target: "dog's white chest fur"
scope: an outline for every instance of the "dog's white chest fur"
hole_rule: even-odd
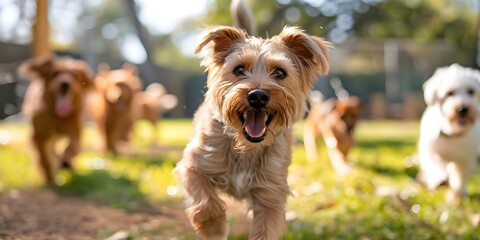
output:
[[[480,146],[480,120],[477,119],[473,125],[465,131],[460,133],[454,133],[449,136],[449,132],[448,126],[444,126],[444,120],[440,110],[434,106],[426,109],[421,121],[421,129],[419,147],[423,152],[427,152],[434,153],[439,156],[442,160],[447,162],[454,161],[458,162],[469,161],[475,156]]]
[[[229,185],[232,189],[235,196],[238,197],[245,196],[243,195],[247,194],[251,187],[252,182],[254,179],[255,174],[255,170],[253,169],[240,169],[235,172],[235,170],[233,170],[232,174],[228,177],[230,177],[229,181]]]

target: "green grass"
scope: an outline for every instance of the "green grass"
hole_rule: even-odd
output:
[[[414,182],[418,167],[411,164],[410,156],[415,152],[418,133],[418,122],[364,121],[359,124],[356,134],[357,145],[352,151],[350,157],[357,171],[348,177],[337,177],[328,161],[323,144],[319,142],[319,159],[313,163],[307,162],[302,143],[303,123],[296,124],[294,131],[297,140],[294,146],[294,159],[290,169],[289,183],[292,189],[292,195],[289,199],[287,210],[290,221],[284,239],[480,239],[479,226],[474,226],[472,219],[480,215],[480,175],[479,170],[468,186],[469,195],[456,205],[446,204],[444,200],[445,188],[429,191]],[[134,153],[126,156],[113,156],[97,152],[100,143],[96,129],[88,125],[85,132],[82,145],[84,150],[77,158],[77,170],[74,174],[64,171],[58,176],[55,190],[62,194],[67,194],[103,203],[115,208],[121,208],[133,212],[142,210],[150,204],[172,204],[181,201],[180,194],[172,194],[177,184],[172,172],[174,165],[181,157],[182,151],[192,131],[190,120],[166,120],[161,123],[158,137],[148,123],[142,121],[135,126],[136,133],[133,139]],[[41,187],[38,174],[31,160],[31,155],[26,143],[29,132],[29,125],[18,123],[0,123],[0,191],[16,188]],[[156,138],[161,146],[151,146]],[[231,239],[246,239],[245,235]],[[178,236],[182,239],[192,236]]]

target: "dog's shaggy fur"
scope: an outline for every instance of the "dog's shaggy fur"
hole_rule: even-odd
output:
[[[353,133],[361,111],[361,102],[359,98],[354,96],[350,96],[343,99],[331,98],[325,101],[312,101],[311,109],[305,122],[304,133],[304,143],[308,161],[315,161],[317,157],[316,139],[321,135],[324,140],[331,163],[336,172],[342,175],[350,173],[353,168],[348,162],[347,155],[349,150],[355,143]]]
[[[98,68],[98,72],[95,79],[96,93],[91,99],[90,106],[93,117],[97,123],[104,140],[104,148],[112,153],[117,154],[121,148],[121,144],[128,142],[135,118],[133,108],[134,96],[142,89],[143,85],[138,75],[136,66],[127,63],[120,69],[110,70],[108,65],[102,63]]]
[[[214,27],[205,33],[196,48],[196,53],[203,52],[202,64],[208,71],[207,90],[204,102],[197,111],[194,117],[194,135],[184,151],[183,158],[177,165],[175,170],[188,195],[186,212],[196,232],[204,239],[226,239],[227,231],[225,204],[218,195],[218,191],[224,192],[240,200],[247,200],[249,207],[253,214],[252,224],[250,228],[249,239],[278,239],[286,227],[285,210],[286,199],[290,192],[287,182],[288,167],[291,161],[291,148],[293,140],[291,129],[294,123],[304,116],[306,100],[318,73],[327,73],[329,66],[327,55],[329,43],[320,38],[308,35],[296,27],[287,27],[277,36],[267,39],[252,37],[235,27]]]
[[[84,104],[87,92],[93,88],[93,75],[91,70],[86,63],[80,60],[76,60],[68,58],[57,58],[49,56],[31,59],[21,65],[19,69],[20,75],[31,81],[24,99],[23,109],[25,113],[31,120],[33,131],[32,141],[36,152],[43,177],[46,182],[52,184],[55,182],[55,177],[56,173],[62,164],[66,167],[72,167],[74,157],[80,152],[80,140],[82,127],[84,119]],[[59,137],[67,137],[69,141],[68,146],[63,153],[59,160],[55,151]]]
[[[425,183],[428,188],[432,189],[447,181],[450,187],[447,197],[448,201],[456,200],[466,193],[467,183],[476,165],[476,158],[480,144],[480,122],[478,116],[480,97],[480,72],[472,69],[465,68],[457,64],[437,69],[433,76],[424,83],[424,96],[427,106],[421,120],[418,148],[418,154],[421,170],[417,178]]]

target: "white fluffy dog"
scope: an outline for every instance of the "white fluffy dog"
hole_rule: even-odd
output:
[[[420,123],[420,136],[418,145],[420,168],[419,179],[430,189],[435,188],[443,183],[448,182],[450,189],[447,195],[447,201],[457,200],[466,193],[467,183],[475,168],[477,155],[480,145],[480,121],[478,117],[480,104],[480,72],[475,70],[463,67],[457,64],[453,64],[450,66],[437,69],[431,78],[427,80],[423,86],[424,96],[427,106]]]

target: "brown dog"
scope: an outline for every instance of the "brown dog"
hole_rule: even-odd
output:
[[[19,74],[31,81],[24,99],[23,109],[26,114],[31,120],[33,127],[33,134],[32,138],[42,172],[45,181],[52,184],[55,182],[55,176],[62,163],[66,167],[72,167],[74,157],[80,152],[80,139],[81,131],[84,119],[84,106],[87,90],[93,89],[93,76],[90,68],[83,61],[66,58],[43,57],[32,59],[22,64],[19,70]],[[62,155],[60,160],[56,158],[55,148],[58,137],[65,136],[69,139],[69,144]]]
[[[305,122],[304,133],[304,144],[306,151],[308,161],[314,161],[317,157],[317,153],[316,140],[319,136],[323,137],[331,163],[336,172],[343,175],[349,173],[352,169],[348,162],[347,157],[348,152],[354,144],[353,132],[361,110],[361,103],[359,97],[350,96],[340,100],[331,98],[325,101],[312,102],[311,109]]]
[[[322,39],[306,34],[296,27],[285,27],[280,34],[269,39],[265,39],[249,36],[239,28],[221,26],[213,28],[205,33],[196,48],[196,53],[203,52],[202,64],[208,71],[207,90],[204,102],[197,111],[194,117],[194,135],[184,152],[182,159],[175,168],[176,173],[185,188],[188,199],[186,212],[196,232],[204,239],[227,239],[227,222],[225,210],[225,202],[218,196],[218,191],[224,192],[239,200],[246,200],[253,215],[248,239],[278,239],[286,227],[285,206],[290,191],[287,181],[288,167],[291,162],[292,146],[292,127],[295,122],[302,118],[305,111],[306,100],[318,73],[327,73],[329,66],[327,55],[330,44]]]
[[[104,146],[106,150],[115,154],[119,153],[120,145],[129,141],[129,136],[132,130],[134,120],[134,107],[133,103],[135,95],[141,90],[143,85],[138,75],[136,66],[127,63],[120,69],[110,71],[109,66],[103,63],[99,66],[97,75],[95,79],[96,90],[96,94],[91,98],[90,105],[93,117],[97,123],[104,140]]]

